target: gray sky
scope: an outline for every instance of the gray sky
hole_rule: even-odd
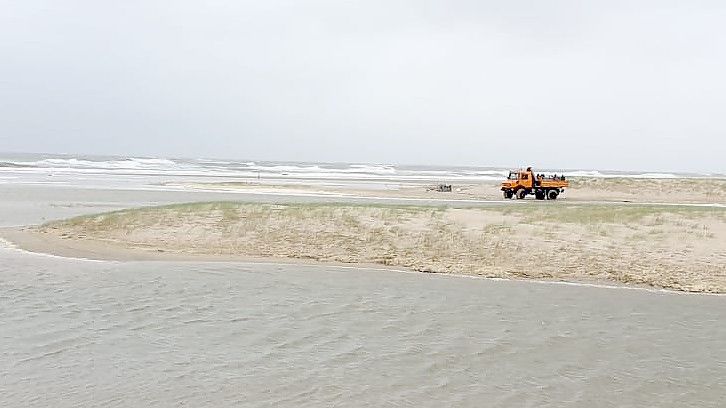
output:
[[[374,1],[242,1],[136,0],[114,1],[0,0],[0,151],[50,152],[284,160],[495,165],[534,165],[539,167],[726,172],[726,1]]]

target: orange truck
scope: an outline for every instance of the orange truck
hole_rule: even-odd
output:
[[[531,167],[525,170],[511,171],[506,181],[502,182],[501,189],[505,198],[510,199],[514,197],[518,199],[523,199],[528,195],[533,194],[537,200],[542,200],[547,199],[554,200],[569,187],[569,183],[564,176],[547,176],[543,174],[535,174]]]

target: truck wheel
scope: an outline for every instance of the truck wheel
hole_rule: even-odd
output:
[[[517,199],[524,199],[526,195],[526,193],[525,189],[518,189],[515,194]]]
[[[547,193],[547,197],[551,200],[553,200],[557,199],[558,196],[558,192],[555,190],[551,190]]]
[[[535,198],[538,200],[544,200],[546,197],[546,195],[544,191],[542,190],[537,190],[535,193]]]
[[[504,198],[507,199],[511,199],[513,197],[514,193],[510,190],[505,190],[503,193]]]

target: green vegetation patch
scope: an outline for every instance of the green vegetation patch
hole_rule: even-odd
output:
[[[73,218],[68,220],[50,223],[46,226],[84,227],[93,230],[99,230],[156,224],[174,224],[184,219],[213,214],[224,224],[232,224],[244,220],[248,222],[261,222],[271,217],[277,217],[300,221],[323,218],[338,220],[346,225],[355,224],[358,216],[369,216],[390,224],[414,217],[440,218],[448,207],[438,207],[403,205],[328,203],[294,204],[271,204],[232,202],[201,202],[129,209]],[[710,207],[647,205],[567,205],[559,203],[533,202],[520,205],[484,207],[478,210],[498,213],[518,218],[518,223],[532,224],[537,223],[579,224],[588,225],[646,223],[650,225],[663,225],[667,219],[696,220],[708,217],[726,221],[726,209]]]

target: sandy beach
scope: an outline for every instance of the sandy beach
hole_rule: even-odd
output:
[[[120,260],[208,260],[281,259],[344,264],[394,266],[425,272],[461,274],[500,278],[622,283],[697,292],[726,293],[726,210],[719,208],[684,206],[633,205],[569,205],[563,202],[553,203],[526,202],[522,205],[475,208],[333,204],[259,204],[228,202],[214,202],[131,209],[52,222],[39,226],[4,231],[2,235],[23,249],[72,257]]]
[[[118,205],[119,211],[96,214],[92,211],[67,211],[84,215],[76,218],[57,219],[0,231],[1,236],[26,250],[79,258],[125,260],[208,261],[252,260],[383,266],[427,272],[502,278],[614,283],[657,287],[683,291],[722,293],[726,291],[726,181],[719,178],[569,177],[571,186],[558,201],[504,200],[495,181],[454,184],[451,192],[436,192],[429,183],[400,180],[349,181],[254,179],[231,182],[190,182],[179,176],[177,181],[161,183],[149,177],[150,185],[171,191],[154,193],[174,197],[167,206]],[[69,190],[69,195],[84,194],[84,189]]]
[[[471,183],[464,182],[452,183],[452,192],[442,193],[434,190],[435,184],[417,183],[402,184],[393,182],[374,188],[361,188],[306,182],[282,184],[274,180],[249,180],[242,182],[191,183],[169,183],[170,185],[200,190],[251,193],[261,193],[309,196],[314,195],[343,198],[356,197],[393,199],[479,201],[498,201],[503,199],[498,181]],[[570,178],[570,187],[563,196],[569,202],[622,202],[671,204],[686,203],[720,204],[726,206],[726,179],[716,178],[677,178],[653,179],[614,177],[606,178],[584,177]]]
[[[665,192],[681,185],[680,194],[650,193],[647,198],[665,201],[662,205],[593,200],[597,197],[625,199],[634,192],[611,194],[605,188],[626,188],[607,179],[592,187],[575,185],[559,201],[502,200],[496,185],[456,183],[452,194],[427,191],[428,183],[345,183],[348,196],[326,182],[290,179],[289,183],[241,181],[230,188],[176,175],[127,175],[123,170],[89,175],[76,170],[5,170],[0,185],[0,297],[6,307],[0,315],[0,347],[6,357],[0,361],[0,405],[29,407],[130,406],[321,406],[352,405],[480,406],[483,400],[494,406],[597,406],[603,401],[622,406],[718,406],[723,397],[724,297],[703,294],[724,292],[724,210],[721,198],[703,195],[686,203],[688,180],[634,180],[633,185],[661,186]]]

